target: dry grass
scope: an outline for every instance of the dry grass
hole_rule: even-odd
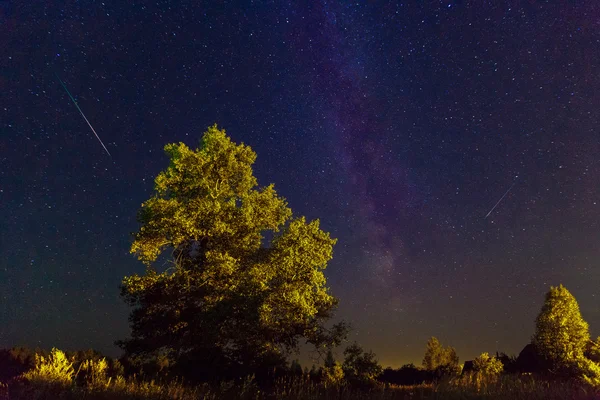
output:
[[[248,400],[273,399],[290,400],[432,400],[476,400],[480,399],[511,400],[583,400],[600,399],[600,392],[591,386],[576,382],[547,381],[535,379],[529,376],[503,375],[499,376],[476,374],[468,375],[433,384],[401,386],[374,384],[369,389],[352,387],[346,383],[332,383],[318,384],[307,378],[286,378],[278,380],[268,391],[261,390],[252,379],[237,384],[205,385],[190,387],[177,380],[164,383],[140,380],[134,377],[128,379],[118,376],[112,378],[107,376],[107,362],[103,359],[94,361],[88,360],[83,362],[78,371],[74,371],[72,362],[60,350],[54,349],[49,357],[36,357],[36,366],[8,385],[0,383],[0,400],[88,399],[93,400],[113,399],[118,400],[148,399],[153,400],[227,400],[231,399]]]
[[[49,391],[48,386],[35,387],[23,386],[17,391],[11,390],[10,399],[83,399],[100,400],[105,399],[128,400],[138,399],[161,400],[182,400],[203,399],[207,400],[232,399],[248,400],[270,399],[293,400],[452,400],[477,400],[481,399],[512,400],[561,400],[565,399],[578,400],[599,399],[600,395],[597,391],[571,383],[538,381],[529,378],[525,379],[507,376],[491,381],[472,379],[464,379],[444,382],[436,385],[428,384],[409,386],[381,386],[367,390],[357,389],[345,384],[328,386],[301,379],[279,381],[270,392],[263,392],[251,381],[240,384],[225,383],[219,386],[207,386],[188,387],[179,382],[160,384],[153,381],[147,382],[134,379],[125,380],[121,377],[110,381],[101,389],[75,386],[65,387],[60,391]]]

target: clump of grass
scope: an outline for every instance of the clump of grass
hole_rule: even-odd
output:
[[[23,376],[27,381],[34,385],[43,387],[47,386],[51,386],[64,388],[72,385],[75,374],[72,361],[69,360],[63,352],[53,347],[50,355],[47,358],[37,354],[35,356],[35,367],[31,370],[24,373]]]
[[[110,384],[111,378],[107,378],[107,374],[108,364],[104,358],[95,361],[88,359],[81,364],[78,374],[83,374],[83,379],[87,388],[93,391],[98,391],[104,389]]]

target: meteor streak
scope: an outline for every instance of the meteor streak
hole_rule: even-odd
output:
[[[499,204],[510,191],[512,189],[516,182],[513,182],[513,183],[500,199],[497,202],[487,214],[484,218],[485,219],[488,217]]]
[[[110,157],[112,157],[110,153],[96,132],[84,114],[71,94],[68,90],[66,86],[56,73],[55,74],[58,80],[61,84],[82,116],[104,149]]]

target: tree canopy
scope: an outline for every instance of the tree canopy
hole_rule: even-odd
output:
[[[432,337],[427,341],[426,350],[422,364],[425,369],[432,371],[443,369],[447,369],[448,372],[456,370],[458,366],[459,359],[455,349],[448,345],[445,349],[436,337]]]
[[[499,358],[490,356],[486,351],[473,360],[473,370],[483,375],[493,376],[498,375],[503,371],[504,367],[503,363],[501,362]]]
[[[338,344],[347,331],[343,323],[328,329],[324,326],[338,302],[329,292],[323,272],[331,258],[335,239],[319,228],[319,220],[307,222],[304,217],[294,217],[285,200],[276,193],[273,185],[259,187],[251,169],[257,155],[247,145],[234,143],[215,124],[204,133],[199,147],[194,150],[182,143],[166,145],[165,150],[170,159],[170,165],[155,178],[155,194],[143,204],[137,216],[141,226],[135,235],[130,251],[146,264],[145,274],[124,277],[121,289],[122,296],[133,308],[130,318],[131,338],[118,342],[127,354],[140,360],[167,357],[173,365],[192,364],[197,369],[200,364],[216,374],[220,368],[236,369],[249,373],[260,365],[275,362],[297,347],[301,338],[321,348]],[[160,271],[155,264],[166,256],[171,261],[168,269]]]
[[[588,325],[581,315],[578,304],[574,296],[563,286],[559,285],[558,287],[551,287],[547,293],[544,304],[536,320],[536,329],[533,339],[533,343],[540,354],[555,367],[560,367],[577,358],[582,358],[590,340]]]
[[[590,340],[589,328],[587,322],[582,318],[576,298],[562,285],[551,287],[547,293],[544,304],[536,320],[536,330],[532,340],[533,345],[544,361],[546,367],[552,374],[576,379],[594,387],[600,387],[600,367],[597,363],[598,356],[597,343]]]
[[[370,384],[374,382],[376,377],[381,373],[383,369],[377,360],[375,354],[371,351],[367,352],[363,351],[362,347],[356,343],[353,343],[344,350],[344,361],[342,367],[343,373],[346,379],[351,383],[366,384]]]

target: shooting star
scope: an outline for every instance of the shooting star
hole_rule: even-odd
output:
[[[112,157],[110,153],[96,132],[78,105],[76,101],[68,90],[66,86],[57,74],[55,74],[57,78],[61,84],[82,116],[104,149],[109,156]]]
[[[490,215],[499,204],[510,191],[514,186],[516,183],[517,182],[513,182],[513,183],[500,199],[497,202],[487,214],[484,218],[485,219]]]

